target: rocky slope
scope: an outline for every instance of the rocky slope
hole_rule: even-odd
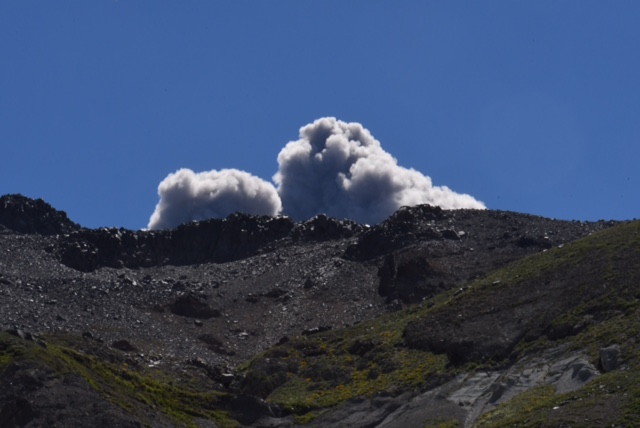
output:
[[[592,380],[635,374],[635,342],[631,343],[639,272],[638,223],[560,221],[510,212],[464,210],[447,212],[427,205],[402,209],[375,228],[320,216],[299,224],[289,219],[235,215],[156,232],[82,228],[42,201],[9,194],[0,198],[0,330],[0,383],[4,386],[0,395],[0,426],[291,426],[309,424],[316,426],[499,426],[515,422],[508,416],[530,414],[530,425],[559,426],[556,419],[588,396],[562,404],[566,394],[585,394]],[[612,398],[635,397],[633,390],[613,389],[605,381],[587,401],[603,406],[612,424],[628,420],[629,409]],[[528,393],[543,407],[521,409]],[[600,349],[615,363],[609,371],[600,360]]]

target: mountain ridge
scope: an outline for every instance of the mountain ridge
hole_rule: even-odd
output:
[[[127,421],[156,426],[293,426],[307,423],[316,426],[339,426],[340,421],[352,414],[352,426],[394,426],[388,421],[423,417],[423,423],[470,425],[487,421],[489,409],[476,405],[447,407],[451,400],[433,404],[434,413],[396,413],[412,400],[450,384],[462,374],[485,367],[487,373],[514,367],[552,348],[536,345],[541,337],[560,345],[607,323],[618,306],[607,302],[612,292],[590,294],[569,284],[574,276],[596,278],[619,265],[616,257],[635,267],[637,223],[560,221],[511,212],[484,210],[445,211],[431,206],[404,207],[382,223],[371,227],[320,215],[298,224],[288,219],[235,214],[224,219],[196,222],[166,231],[137,231],[81,228],[44,202],[9,194],[0,198],[0,240],[4,249],[0,261],[1,327],[19,336],[66,349],[70,355],[87,355],[99,372],[112,372],[112,378],[97,381],[92,367],[74,368],[99,396],[114,381],[131,375],[144,384],[149,369],[205,391],[218,391],[220,404],[214,409],[195,409],[179,399],[163,407],[157,395],[147,393],[132,410],[118,403],[114,411]],[[549,276],[536,287],[548,300],[540,299],[524,287],[499,293],[501,305],[526,308],[525,328],[494,320],[514,320],[513,312],[492,309],[479,312],[472,303],[494,298],[488,290],[505,287],[505,270],[520,264],[523,278],[544,267]],[[619,229],[626,232],[612,240],[611,263],[603,264],[589,251],[581,271],[563,275],[565,255],[576,246],[570,242]],[[19,345],[4,338],[0,361],[7,360],[2,379],[30,370],[7,351]],[[27,424],[38,424],[38,400],[18,401],[0,397],[0,416],[26,405],[33,410]],[[580,352],[569,365],[587,364],[598,375],[603,368]],[[364,417],[361,411],[376,402],[380,405],[376,422]],[[112,364],[127,361],[127,372],[117,371]],[[4,418],[19,426],[17,412]],[[360,330],[371,322],[375,335]],[[450,310],[445,301],[468,309]],[[343,334],[347,337],[338,348],[334,342]],[[419,320],[397,321],[421,313]],[[343,367],[339,363],[349,356],[354,360]],[[314,396],[319,405],[303,401]],[[326,401],[326,394],[343,399]],[[577,306],[586,313],[573,315]],[[374,326],[387,323],[387,331]],[[365,418],[359,425],[354,414]],[[174,390],[178,398],[187,392]],[[154,384],[157,391],[167,386]]]

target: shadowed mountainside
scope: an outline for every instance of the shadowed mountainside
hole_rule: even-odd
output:
[[[0,324],[0,385],[0,426],[300,426],[400,427],[405,426],[536,426],[637,424],[637,330],[640,265],[639,223],[561,221],[510,212],[475,210],[445,211],[428,205],[401,209],[380,225],[370,227],[321,215],[300,224],[287,219],[235,214],[227,218],[190,223],[168,231],[138,231],[82,228],[44,202],[13,194],[0,197]]]

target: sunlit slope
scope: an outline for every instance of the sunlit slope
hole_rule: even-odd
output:
[[[532,389],[530,398],[514,399],[485,416],[478,422],[492,427],[527,421],[533,426],[556,426],[561,420],[574,421],[579,415],[581,424],[588,424],[588,412],[594,413],[592,426],[599,426],[605,414],[608,421],[640,422],[635,412],[639,405],[640,369],[638,365],[640,326],[640,222],[630,222],[518,261],[460,289],[441,294],[417,307],[381,317],[349,328],[295,338],[270,350],[247,365],[244,392],[258,395],[297,414],[299,418],[310,421],[323,414],[323,408],[336,406],[358,396],[393,395],[407,390],[424,391],[453,379],[455,375],[467,372],[502,369],[527,356],[560,346],[586,351],[594,366],[599,367],[598,350],[609,345],[620,345],[619,369],[601,376],[568,398],[548,388]],[[614,396],[618,404],[602,414],[600,405]]]

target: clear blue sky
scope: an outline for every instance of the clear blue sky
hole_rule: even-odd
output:
[[[523,212],[564,219],[628,219],[640,216],[640,1],[486,1],[480,2],[410,1],[79,1],[4,1],[0,3],[0,194],[13,193],[44,199],[84,226],[145,227],[158,200],[157,185],[170,173],[182,167],[198,171],[240,168],[269,181],[278,168],[277,155],[286,142],[298,139],[299,128],[325,115],[363,124],[400,165],[416,169],[457,192],[471,194],[491,208]]]

